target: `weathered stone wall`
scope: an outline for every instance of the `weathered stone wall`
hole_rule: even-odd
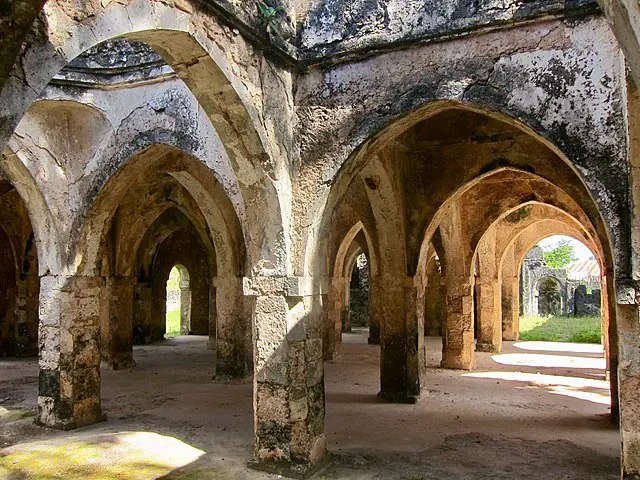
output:
[[[312,3],[301,34],[301,47],[306,57],[317,61],[326,57],[329,62],[337,56],[351,57],[370,54],[371,50],[385,50],[394,46],[442,40],[453,35],[462,35],[534,20],[538,18],[581,14],[594,11],[598,6],[594,0],[565,1],[561,0],[537,0],[524,3],[515,1],[483,2],[460,0],[444,2],[433,0],[413,0],[409,1],[391,0],[363,1],[317,0]]]
[[[263,467],[304,471],[319,463],[326,450],[324,433],[323,339],[345,299],[344,255],[358,247],[371,259],[371,325],[382,326],[381,394],[388,399],[409,401],[419,395],[424,375],[423,321],[429,304],[423,285],[436,287],[426,273],[426,250],[432,241],[443,267],[444,366],[473,368],[473,281],[474,256],[485,232],[506,215],[530,205],[546,205],[571,215],[598,248],[606,271],[623,280],[632,278],[624,61],[602,16],[589,15],[593,2],[482,3],[285,1],[275,33],[268,30],[254,3],[226,0],[209,2],[137,0],[114,2],[94,1],[75,3],[47,2],[11,72],[0,72],[0,146],[12,139],[0,166],[28,204],[42,273],[40,422],[53,426],[78,426],[101,419],[98,369],[101,350],[110,354],[130,345],[131,339],[119,334],[120,320],[153,323],[154,288],[133,281],[135,276],[148,277],[161,239],[148,233],[170,203],[186,211],[207,258],[215,247],[215,280],[209,283],[208,300],[223,314],[214,320],[223,373],[236,378],[247,372],[249,324],[254,355],[255,456]],[[163,60],[145,52],[147,66],[112,75],[100,71],[100,62],[118,66],[119,49],[108,51],[94,66],[86,56],[61,73],[62,68],[86,49],[117,36],[150,44]],[[499,286],[491,275],[481,293],[495,308]],[[628,307],[622,328],[630,328],[638,311]],[[6,53],[9,59],[22,39],[19,28]],[[104,327],[109,342],[101,346],[98,331]]]
[[[301,170],[300,183],[308,186],[315,177],[317,198],[327,198],[327,191],[321,187],[346,164],[351,178],[367,158],[367,152],[445,107],[441,102],[448,101],[501,113],[537,131],[543,140],[552,142],[581,173],[580,178],[597,200],[606,224],[620,231],[620,235],[612,234],[617,265],[628,271],[629,261],[625,244],[614,245],[628,237],[628,221],[622,213],[625,193],[624,116],[622,110],[622,59],[615,42],[601,17],[585,17],[572,22],[550,21],[510,29],[507,34],[501,31],[408,50],[389,52],[368,59],[315,71],[300,79],[297,96],[302,124],[301,155],[310,166]],[[588,191],[580,194],[583,207],[603,238],[608,236],[599,212],[588,206]],[[407,231],[408,241],[421,242],[422,223]],[[467,169],[473,176],[498,161],[495,157],[475,170]],[[339,182],[333,190],[337,199],[350,180],[345,178],[343,187]],[[557,162],[552,170],[540,174],[556,181]],[[428,216],[409,215],[427,222]],[[506,164],[518,164],[514,158],[508,158]],[[598,193],[604,190],[610,193],[605,199]],[[413,259],[416,254],[410,250],[408,258]],[[384,129],[396,120],[394,128]],[[324,165],[321,175],[317,165]],[[439,161],[438,167],[449,164]],[[421,176],[413,175],[417,183]],[[299,222],[306,222],[303,214]]]

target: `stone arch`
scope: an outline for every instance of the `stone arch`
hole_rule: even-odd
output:
[[[189,322],[184,323],[184,334],[209,335],[212,340],[211,346],[215,347],[216,334],[215,289],[213,283],[217,273],[217,259],[214,246],[203,225],[185,208],[165,206],[164,212],[156,217],[146,230],[142,239],[130,240],[136,244],[134,265],[136,278],[135,285],[133,324],[134,343],[146,343],[162,339],[166,333],[166,286],[171,270],[177,266],[182,278],[190,279],[188,293],[184,290],[182,305],[188,306]],[[184,309],[182,316],[187,317]]]
[[[366,251],[371,265],[370,270],[372,275],[377,274],[378,270],[378,262],[376,256],[376,248],[368,231],[361,220],[354,224],[340,242],[333,263],[331,282],[329,286],[328,301],[329,306],[323,344],[323,356],[325,360],[332,359],[337,351],[338,346],[341,342],[342,324],[345,313],[345,307],[348,303],[349,296],[347,272],[351,271],[358,253]],[[367,245],[359,245],[357,237],[362,237]]]
[[[215,36],[209,35],[208,28],[215,28],[215,21],[210,26],[199,17],[160,2],[152,3],[145,0],[137,0],[127,5],[112,3],[103,8],[93,5],[91,15],[70,18],[54,3],[46,4],[42,18],[56,26],[56,30],[69,32],[69,35],[58,35],[47,29],[46,41],[41,43],[33,32],[19,66],[14,67],[16,76],[4,84],[0,95],[1,103],[7,105],[0,137],[0,145],[4,145],[27,109],[54,76],[70,61],[85,50],[105,40],[121,36],[150,44],[176,72],[192,91],[214,126],[235,169],[245,197],[255,200],[256,211],[248,211],[248,223],[251,227],[248,240],[250,270],[255,274],[288,274],[289,243],[282,214],[283,204],[279,196],[288,189],[289,178],[284,172],[284,165],[277,160],[278,145],[267,134],[262,126],[259,113],[251,100],[251,94],[224,53]],[[17,79],[26,75],[26,82]]]
[[[609,205],[601,205],[596,199],[605,201],[596,194],[603,190],[599,180],[592,175],[587,180],[574,162],[591,162],[585,158],[571,159],[561,150],[567,141],[561,141],[562,133],[552,134],[537,121],[529,116],[504,109],[502,105],[485,104],[479,102],[455,99],[426,99],[420,98],[420,106],[407,107],[392,118],[386,118],[384,122],[368,122],[361,127],[368,129],[350,140],[357,140],[348,157],[342,163],[334,165],[334,169],[324,175],[332,180],[331,190],[323,190],[315,204],[318,208],[309,212],[310,215],[322,216],[322,211],[331,211],[348,186],[361,171],[376,151],[416,125],[441,113],[452,110],[462,110],[486,116],[510,126],[524,133],[547,148],[569,167],[584,188],[591,201],[597,208],[589,210],[589,216],[600,236],[616,238],[616,235],[611,236],[609,230],[612,226],[624,228],[625,223],[613,218],[606,223],[601,215],[602,210],[615,217]],[[314,245],[317,233],[311,231],[304,240],[301,270],[311,271],[316,260]],[[620,267],[628,268],[628,260],[625,246],[612,243],[613,253]],[[423,264],[424,257],[417,260],[409,259],[410,270],[414,268],[412,264]],[[474,177],[461,179],[461,185],[473,181]],[[498,160],[491,168],[495,169],[505,165]],[[569,153],[574,153],[576,149],[569,149]],[[420,238],[430,237],[427,233]],[[414,102],[416,97],[411,97]]]
[[[0,157],[0,169],[18,192],[26,205],[34,232],[40,276],[50,273],[64,273],[63,250],[58,223],[52,213],[44,196],[35,180],[20,158],[24,154],[20,151],[15,151],[9,146]]]
[[[235,212],[210,170],[193,158],[172,147],[156,144],[142,150],[132,157],[105,183],[96,197],[83,220],[77,257],[78,271],[88,274],[100,267],[98,261],[101,246],[108,224],[104,220],[112,217],[124,196],[135,182],[144,182],[146,177],[154,172],[162,171],[169,175],[187,191],[193,200],[194,206],[200,210],[216,249],[217,271],[224,275],[239,275],[243,272],[242,263],[243,242]],[[137,230],[145,231],[164,210],[166,206],[159,205],[156,212],[142,217],[144,221]],[[132,230],[126,233],[132,239],[128,250],[131,261],[143,236]]]

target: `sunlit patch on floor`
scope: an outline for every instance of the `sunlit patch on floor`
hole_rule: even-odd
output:
[[[537,341],[527,341],[525,342],[517,342],[513,344],[516,348],[529,351],[538,351],[561,352],[574,353],[603,354],[604,350],[602,344],[589,344],[575,343],[559,342]]]
[[[53,480],[53,479],[76,480],[137,480],[158,478],[195,461],[206,453],[175,438],[150,432],[120,432],[111,434],[93,435],[83,434],[68,438],[21,444],[0,451],[0,478]]]
[[[604,405],[610,405],[609,383],[605,381],[575,377],[517,372],[504,372],[493,371],[489,372],[475,372],[463,374],[461,377],[485,379],[522,382],[532,386],[543,387],[553,394],[562,395],[592,402]]]
[[[528,353],[511,353],[509,354],[500,354],[492,356],[492,360],[500,364],[515,366],[568,368],[573,369],[596,369],[603,370],[607,367],[605,358],[592,358],[575,356],[555,355]]]

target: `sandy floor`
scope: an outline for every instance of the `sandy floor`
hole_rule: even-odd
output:
[[[337,360],[326,364],[327,413],[325,427],[334,463],[318,478],[478,480],[483,479],[618,479],[619,434],[608,422],[608,386],[604,380],[601,353],[596,346],[564,344],[509,343],[502,355],[478,354],[478,368],[473,373],[429,368],[426,384],[429,393],[416,405],[398,405],[377,401],[379,347],[366,345],[366,333],[344,335],[343,352]],[[115,373],[103,368],[103,406],[109,422],[72,432],[58,432],[36,427],[29,416],[36,409],[37,365],[36,360],[0,360],[0,447],[0,479],[148,479],[153,478],[190,479],[261,479],[278,478],[246,469],[245,464],[251,454],[252,430],[251,385],[211,383],[211,356],[204,337],[182,337],[151,346],[135,347],[136,369]],[[438,365],[440,353],[440,338],[428,338],[429,365]]]

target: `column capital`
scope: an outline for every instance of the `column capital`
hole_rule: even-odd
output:
[[[632,279],[616,279],[615,283],[616,297],[617,304],[622,305],[635,305],[640,304],[640,296],[639,292],[640,288],[639,282]]]
[[[306,297],[325,294],[328,293],[328,287],[329,281],[328,277],[309,277],[297,276],[275,277],[260,276],[256,277],[243,277],[243,291],[245,296],[274,296],[297,297]]]

